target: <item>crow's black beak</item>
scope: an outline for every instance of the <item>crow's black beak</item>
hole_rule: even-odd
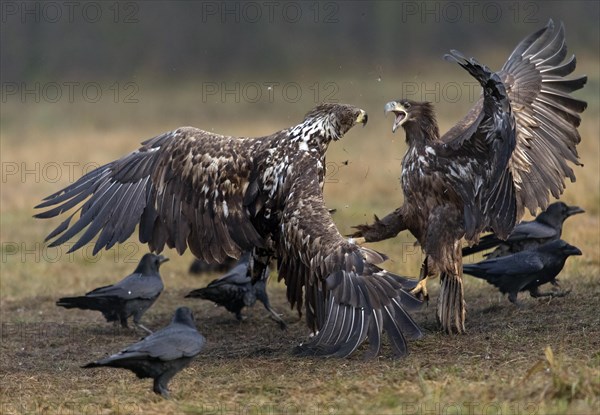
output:
[[[567,212],[567,217],[577,214],[581,213],[585,213],[585,210],[577,206],[569,206]]]

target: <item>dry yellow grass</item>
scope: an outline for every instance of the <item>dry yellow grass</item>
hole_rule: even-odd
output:
[[[207,351],[172,381],[173,399],[166,401],[152,394],[149,381],[138,381],[132,373],[116,370],[83,371],[78,366],[137,340],[137,333],[113,329],[96,313],[67,311],[53,306],[59,296],[77,294],[127,275],[146,249],[134,240],[94,258],[85,250],[67,256],[65,248],[46,248],[41,241],[59,222],[32,220],[33,206],[45,196],[80,176],[86,168],[110,161],[135,148],[141,140],[180,125],[191,125],[228,134],[261,136],[296,122],[314,103],[309,100],[276,106],[201,104],[196,95],[198,84],[174,85],[171,90],[143,89],[142,104],[127,107],[122,104],[72,105],[5,105],[2,114],[1,264],[0,411],[4,413],[267,413],[341,414],[352,413],[491,413],[495,414],[594,413],[600,405],[600,340],[599,308],[600,230],[598,78],[593,78],[583,95],[590,103],[581,128],[583,141],[579,149],[585,167],[576,169],[578,181],[568,186],[564,201],[584,207],[588,213],[568,220],[563,237],[583,249],[584,256],[569,259],[560,279],[574,291],[565,298],[540,301],[523,297],[525,307],[517,310],[490,285],[466,277],[468,335],[447,337],[436,332],[433,303],[415,315],[427,332],[424,339],[410,343],[411,354],[402,360],[391,360],[388,353],[373,361],[363,362],[358,355],[346,360],[301,359],[290,356],[290,350],[308,334],[304,324],[286,305],[284,285],[272,282],[269,287],[275,306],[291,324],[287,332],[280,332],[259,306],[249,312],[250,318],[239,325],[228,312],[200,301],[182,299],[187,290],[205,285],[213,276],[198,278],[186,273],[192,256],[166,252],[173,260],[163,268],[166,291],[146,316],[150,328],[166,324],[176,306],[184,304],[194,308],[200,330],[208,339]],[[343,233],[351,232],[351,225],[371,220],[373,212],[382,216],[402,202],[399,186],[400,160],[405,149],[403,133],[393,135],[381,109],[395,86],[394,81],[372,79],[371,75],[363,80],[364,87],[356,88],[356,80],[339,80],[339,100],[359,105],[371,113],[368,127],[351,131],[342,141],[331,145],[326,196],[329,207],[338,209],[334,219]],[[403,275],[416,275],[422,257],[408,234],[372,246],[392,256],[386,267]],[[454,105],[442,102],[437,105],[442,131],[451,126],[470,105],[464,101]],[[422,79],[439,79],[440,74],[428,73]],[[433,302],[438,290],[431,283]]]

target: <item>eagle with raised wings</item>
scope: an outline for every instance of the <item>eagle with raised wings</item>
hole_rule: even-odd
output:
[[[404,195],[403,205],[382,219],[375,218],[374,224],[357,226],[358,231],[352,236],[363,238],[369,242],[390,238],[407,229],[414,235],[426,254],[419,283],[412,293],[426,295],[426,277],[441,273],[441,286],[437,308],[437,316],[444,332],[465,332],[465,304],[463,296],[461,239],[473,245],[483,231],[493,231],[499,238],[506,239],[527,208],[533,215],[538,208],[545,209],[549,202],[549,194],[558,199],[565,187],[564,178],[576,179],[569,162],[580,165],[576,148],[581,139],[577,129],[580,123],[580,114],[587,106],[586,102],[574,98],[569,94],[583,87],[588,77],[565,78],[575,70],[576,63],[574,55],[568,59],[563,25],[556,29],[551,19],[548,24],[520,42],[500,71],[493,72],[473,59],[467,59],[455,50],[445,57],[466,69],[483,87],[483,94],[466,117],[441,137],[431,103],[401,99],[385,104],[385,111],[395,114],[393,133],[401,126],[405,131],[408,150],[402,161],[401,181]]]
[[[332,140],[338,140],[356,124],[367,124],[367,115],[364,110],[348,105],[326,103],[318,106],[307,114],[300,124],[263,137],[253,138],[226,137],[190,127],[182,127],[143,142],[139,149],[87,174],[71,185],[47,197],[36,207],[48,209],[35,217],[50,218],[77,207],[48,237],[52,246],[61,244],[83,232],[71,250],[76,250],[96,237],[94,253],[127,240],[139,224],[139,239],[155,252],[161,252],[166,245],[181,254],[189,247],[195,256],[209,263],[220,262],[229,256],[237,258],[245,251],[253,250],[253,279],[258,281],[273,256],[278,259],[279,278],[286,280],[288,301],[301,312],[304,305],[308,327],[318,334],[297,350],[305,354],[347,356],[369,337],[368,356],[379,354],[382,331],[386,331],[396,355],[404,355],[407,351],[405,336],[416,338],[422,334],[405,309],[420,303],[404,290],[416,285],[408,280],[382,270],[375,265],[385,260],[385,256],[346,239],[338,231],[323,201],[326,150]]]

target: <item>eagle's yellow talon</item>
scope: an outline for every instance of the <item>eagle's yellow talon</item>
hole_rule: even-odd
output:
[[[427,279],[425,278],[419,281],[414,289],[412,289],[409,293],[416,297],[428,301],[429,297],[427,287]]]
[[[360,246],[366,243],[366,239],[363,237],[356,237],[354,238],[349,238],[349,242]]]

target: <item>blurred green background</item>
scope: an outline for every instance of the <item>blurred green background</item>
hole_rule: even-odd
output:
[[[523,1],[467,2],[395,1],[283,2],[279,1],[235,2],[200,1],[98,2],[48,2],[4,1],[2,7],[2,76],[5,81],[100,79],[146,78],[167,83],[188,79],[217,78],[229,75],[253,77],[316,74],[333,76],[372,73],[397,76],[402,70],[437,64],[442,54],[452,47],[485,58],[499,48],[511,47],[519,33],[528,33],[545,24],[549,17],[564,22],[567,28],[569,44],[577,47],[579,53],[598,53],[598,1]]]

